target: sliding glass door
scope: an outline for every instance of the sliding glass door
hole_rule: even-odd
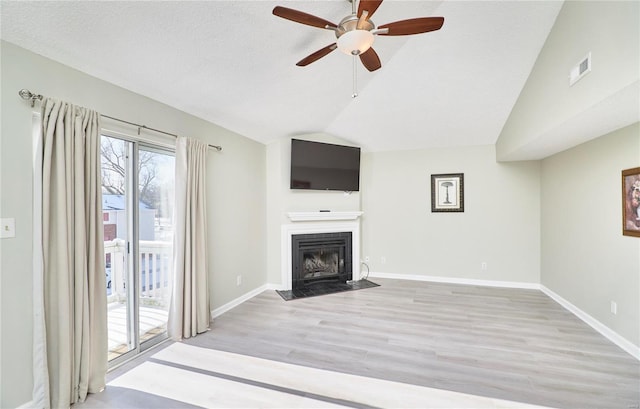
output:
[[[111,364],[116,364],[142,351],[165,338],[170,294],[172,267],[174,180],[174,156],[171,152],[114,136],[103,135],[101,144],[103,213],[108,309],[108,328],[109,360]]]

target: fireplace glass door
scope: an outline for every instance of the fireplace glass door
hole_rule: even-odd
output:
[[[328,247],[326,248],[300,250],[300,257],[303,261],[301,275],[303,280],[320,279],[335,277],[344,271],[344,247]]]

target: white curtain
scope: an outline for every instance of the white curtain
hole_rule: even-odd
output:
[[[169,336],[175,340],[189,338],[205,331],[209,328],[210,315],[209,306],[206,204],[206,163],[207,145],[192,138],[179,137],[176,144],[176,162],[174,224],[175,228],[174,243],[174,276],[168,326]]]
[[[35,284],[34,375],[34,407],[68,408],[71,404],[84,401],[88,393],[99,392],[105,388],[107,364],[107,321],[106,290],[101,193],[100,147],[100,116],[97,112],[52,99],[46,99],[41,103],[42,139],[36,152],[36,177],[35,186],[42,187],[34,199],[41,200],[41,235],[34,240],[40,244],[40,249],[34,249]]]

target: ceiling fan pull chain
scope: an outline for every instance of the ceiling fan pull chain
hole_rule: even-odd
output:
[[[352,58],[353,58],[353,89],[352,98],[356,98],[358,96],[357,79],[357,56],[354,55]]]

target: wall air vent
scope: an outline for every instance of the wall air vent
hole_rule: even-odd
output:
[[[571,86],[575,84],[579,80],[591,71],[591,53],[588,53],[587,56],[580,60],[580,62],[573,67],[570,72],[569,77],[569,85]]]

